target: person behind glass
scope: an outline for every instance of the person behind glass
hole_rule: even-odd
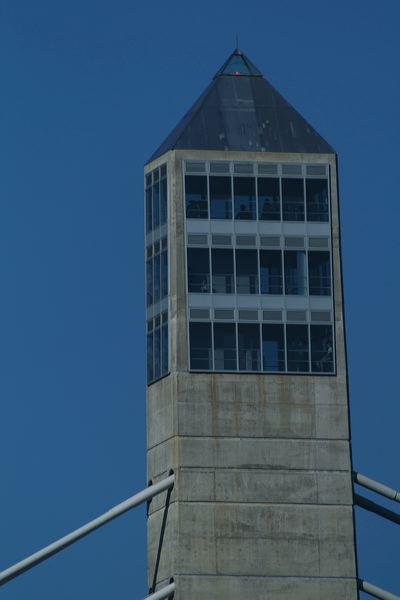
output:
[[[325,354],[317,364],[321,371],[325,372],[330,371],[332,370],[333,360],[333,350],[332,345],[330,342],[327,344],[327,348]]]
[[[250,213],[245,204],[241,204],[240,207],[239,211],[236,216],[237,219],[245,219],[249,220],[250,218]]]
[[[276,207],[274,206],[274,202],[272,197],[267,197],[264,201],[262,209],[262,213],[261,218],[263,220],[267,220],[268,217],[276,212]]]
[[[204,293],[209,292],[209,288],[208,281],[206,278],[203,278],[200,288],[200,292]]]

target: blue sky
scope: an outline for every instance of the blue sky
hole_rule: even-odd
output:
[[[398,488],[399,356],[399,200],[398,183],[400,128],[399,35],[400,5],[394,0],[375,2],[282,1],[278,3],[210,1],[194,4],[181,1],[144,3],[121,0],[0,0],[0,281],[0,469],[0,570],[94,517],[145,486],[145,384],[143,258],[143,164],[201,92],[235,46],[236,31],[240,46],[270,81],[339,153],[343,257],[354,463],[356,469]],[[125,516],[2,588],[3,600],[113,598],[136,600],[146,595],[145,508]],[[400,538],[395,525],[356,511],[360,576],[400,594],[399,556]]]

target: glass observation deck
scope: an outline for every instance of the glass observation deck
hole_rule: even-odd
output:
[[[184,196],[186,231],[186,276],[188,305],[189,367],[191,371],[293,373],[335,373],[334,348],[329,184],[329,171],[327,165],[292,164],[288,165],[226,162],[190,161],[184,167]]]

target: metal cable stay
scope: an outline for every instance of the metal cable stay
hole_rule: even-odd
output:
[[[135,507],[149,500],[166,490],[171,491],[175,482],[175,475],[170,471],[170,475],[158,483],[150,485],[148,487],[112,508],[98,517],[40,550],[8,568],[0,573],[0,586],[1,586],[47,559],[109,522]],[[145,600],[160,600],[171,597],[175,589],[175,583],[171,579],[170,584],[158,591],[147,596]]]
[[[165,508],[165,521],[167,516],[169,498],[175,482],[175,476],[171,470],[169,476],[157,483],[153,484],[109,510],[93,520],[8,568],[0,573],[0,586],[30,569],[107,523],[146,501],[150,501],[155,496],[165,491],[169,491]],[[394,501],[400,502],[400,492],[357,472],[353,472],[353,479],[354,483]],[[358,494],[354,494],[354,504],[400,525],[400,515]],[[358,579],[358,588],[372,596],[381,600],[400,600],[399,596],[380,588],[364,580]],[[176,588],[176,585],[171,577],[170,583],[158,591],[154,591],[155,581],[150,594],[143,600],[160,600],[171,598]],[[162,542],[163,530],[160,537]]]
[[[400,502],[400,492],[381,483],[357,472],[353,472],[353,482],[367,489],[396,502]],[[395,523],[400,524],[400,514],[393,512],[377,503],[370,500],[358,494],[354,493],[354,504],[358,506],[374,513]],[[372,596],[381,600],[400,600],[400,597],[376,586],[364,580],[358,579],[358,588]]]

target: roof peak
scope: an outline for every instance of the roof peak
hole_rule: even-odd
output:
[[[215,75],[214,78],[221,76],[243,76],[262,77],[262,73],[239,48],[236,48],[230,55]]]
[[[149,162],[172,149],[187,149],[248,152],[277,152],[330,154],[335,152],[329,145],[262,75],[259,71],[240,49],[236,47],[216,74],[210,84],[151,157]]]

